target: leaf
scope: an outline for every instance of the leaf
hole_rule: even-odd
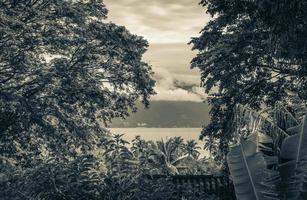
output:
[[[301,130],[302,125],[296,125],[298,126],[291,127],[286,130],[288,134],[289,133],[291,135],[299,134]]]
[[[306,174],[304,175],[303,186],[301,190],[301,195],[303,199],[307,199],[307,175]]]
[[[173,161],[172,160],[171,164],[174,165],[188,157],[188,155],[184,155],[182,156],[181,156],[177,158]]]
[[[263,154],[267,167],[268,168],[270,169],[278,165],[278,158],[279,157],[275,156],[274,148],[274,144],[273,139],[269,136],[260,132],[258,132],[258,150],[263,153]]]
[[[257,151],[257,146],[254,140],[256,137],[250,137],[249,139],[242,142],[232,147],[227,157],[228,164],[235,188],[236,194],[238,200],[257,200],[268,199],[267,195],[274,199],[278,195],[273,189],[272,191],[268,190],[264,182],[267,179],[273,179],[270,177],[276,177],[276,173],[270,170],[266,170],[267,166],[264,159],[263,154]]]
[[[285,192],[286,199],[298,199],[300,195],[300,191],[305,191],[303,188],[304,177],[307,173],[307,163],[306,165],[307,159],[307,117],[304,116],[302,124],[300,128],[298,127],[293,128],[292,130],[300,130],[299,133],[289,137],[285,139],[282,145],[281,152],[281,164],[279,165],[279,169],[281,176]]]

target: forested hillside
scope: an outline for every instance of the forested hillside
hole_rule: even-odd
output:
[[[142,105],[138,103],[138,112],[132,114],[126,119],[115,119],[111,125],[111,127],[135,127],[139,126],[152,127],[203,127],[201,126],[208,123],[210,119],[209,114],[209,108],[207,103],[196,102],[166,101],[152,101],[150,105],[149,109],[144,109]]]

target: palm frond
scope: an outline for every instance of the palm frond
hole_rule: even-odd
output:
[[[173,165],[175,165],[179,162],[188,157],[188,155],[183,155],[185,156],[181,156],[177,158],[173,161],[170,163]]]

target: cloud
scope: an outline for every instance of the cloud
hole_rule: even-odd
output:
[[[155,70],[155,74],[154,78],[157,80],[157,84],[155,89],[157,93],[157,95],[153,96],[152,100],[157,101],[162,101],[160,100],[169,101],[190,101],[199,102],[203,101],[206,97],[202,88],[201,88],[196,84],[195,84],[191,81],[186,81],[189,79],[182,79],[183,76],[176,76],[176,74],[172,73],[171,74],[168,70],[161,68],[156,68]],[[190,75],[190,77],[194,79],[192,80],[197,80],[198,76],[194,75]]]
[[[129,30],[133,30],[134,34],[142,35],[152,43],[169,43],[188,42],[192,36],[197,36],[201,29],[210,18],[205,12],[204,8],[198,5],[199,0],[104,0],[109,10],[109,20],[121,25],[125,25]]]
[[[152,65],[157,84],[155,89],[157,93],[152,99],[157,101],[161,100],[176,101],[201,101],[206,97],[202,88],[199,87],[200,79],[199,71],[190,69],[190,62],[196,53],[191,51],[191,47],[187,45],[191,37],[197,36],[202,28],[211,19],[205,12],[204,8],[198,5],[200,0],[104,0],[109,11],[109,20],[117,24],[126,26],[132,33],[143,36],[148,40],[150,45],[148,50],[142,59]]]
[[[196,55],[195,52],[191,51],[191,47],[185,43],[180,43],[176,44],[172,43],[174,44],[150,44],[149,49],[144,56],[144,60],[149,63],[155,68],[156,67],[167,69],[169,72],[174,73],[185,76],[188,75],[199,75],[199,72],[196,70],[191,70],[190,67],[190,62],[195,55]]]

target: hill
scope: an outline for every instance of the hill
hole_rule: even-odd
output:
[[[135,127],[163,127],[167,128],[176,127],[200,127],[205,124],[208,124],[209,120],[209,108],[207,103],[182,101],[152,101],[149,109],[144,109],[140,103],[138,106],[138,112],[134,113],[131,113],[131,116],[124,120],[122,119],[116,119],[112,122],[111,126],[112,128]]]

